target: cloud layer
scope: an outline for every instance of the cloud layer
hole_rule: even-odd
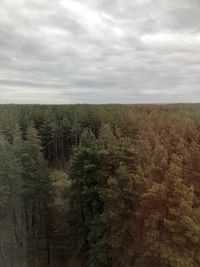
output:
[[[133,1],[125,0],[61,0],[57,1],[51,0],[1,0],[0,5],[0,103],[136,103],[195,102],[200,101],[200,0],[178,0],[174,1],[166,0],[137,0]]]

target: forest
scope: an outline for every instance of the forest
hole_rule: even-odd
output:
[[[83,105],[0,105],[0,267],[200,267],[200,104],[142,105]]]

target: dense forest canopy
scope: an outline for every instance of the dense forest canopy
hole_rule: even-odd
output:
[[[132,267],[200,267],[200,104],[177,104],[175,105],[63,105],[57,106],[29,105],[0,105],[0,255],[0,266],[5,267]]]

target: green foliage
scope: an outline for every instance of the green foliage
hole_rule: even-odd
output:
[[[82,135],[79,147],[77,148],[71,161],[70,176],[72,180],[71,197],[71,207],[70,212],[75,235],[76,233],[76,246],[80,250],[80,254],[83,259],[83,263],[87,266],[109,266],[113,263],[113,266],[120,266],[126,262],[130,261],[129,255],[130,251],[130,240],[133,240],[134,210],[133,180],[125,166],[127,150],[131,142],[127,139],[122,137],[118,130],[115,136],[110,127],[106,125],[101,128],[99,139],[97,140],[91,131],[86,129]],[[129,222],[125,222],[121,225],[124,216],[129,216]],[[121,254],[120,260],[118,260],[119,251]],[[125,245],[127,246],[125,251]]]
[[[200,267],[200,119],[200,105],[90,105],[44,106],[5,105],[0,108],[0,224],[4,230],[0,237],[0,265],[8,266],[5,255],[9,254],[4,247],[4,243],[11,242],[10,248],[15,249],[19,255],[28,255],[30,266],[37,266],[37,262],[44,262],[44,266],[93,267]],[[24,266],[21,261],[17,265]]]
[[[86,129],[82,135],[79,147],[75,151],[70,164],[70,172],[69,174],[72,180],[70,204],[70,211],[69,213],[75,236],[75,245],[78,250],[82,260],[82,262],[88,266],[94,266],[94,260],[96,265],[97,266],[109,266],[109,260],[106,254],[106,245],[102,239],[105,230],[104,223],[103,209],[104,203],[101,197],[101,192],[103,184],[102,173],[101,167],[103,158],[95,137],[90,130]]]
[[[23,185],[24,196],[31,199],[38,198],[45,198],[45,193],[48,193],[49,187],[51,182],[49,176],[48,171],[47,164],[43,156],[42,151],[41,142],[38,136],[37,130],[36,130],[31,123],[27,129],[24,144],[23,142],[23,147],[21,151],[21,159],[23,166],[24,171],[23,174],[24,187]]]
[[[200,229],[195,217],[195,210],[193,209],[194,195],[194,189],[185,185],[182,179],[182,159],[174,155],[172,155],[168,170],[166,173],[162,182],[153,182],[147,192],[143,194],[143,201],[142,208],[144,213],[146,209],[144,230],[145,234],[143,240],[145,246],[145,250],[141,260],[146,262],[146,266],[152,266],[152,264],[158,264],[158,266],[174,267],[177,266],[198,266],[198,262],[195,255],[198,255],[198,249]]]

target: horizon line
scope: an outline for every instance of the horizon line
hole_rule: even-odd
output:
[[[7,105],[28,105],[51,106],[55,106],[72,105],[183,105],[200,104],[200,102],[152,102],[146,103],[142,102],[138,103],[122,103],[118,102],[112,103],[114,102],[102,103],[80,103],[76,102],[78,103],[62,103],[58,104],[54,103],[0,103],[0,106]]]

